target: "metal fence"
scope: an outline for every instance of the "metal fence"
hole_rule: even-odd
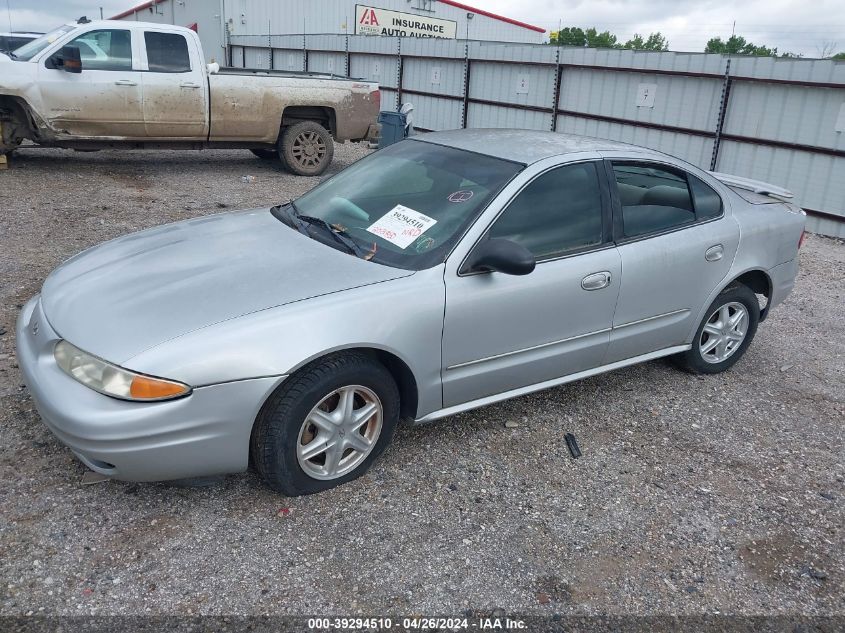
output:
[[[325,72],[377,81],[381,85],[385,109],[410,100],[415,106],[415,125],[424,131],[466,127],[513,127],[575,133],[634,143],[676,155],[700,167],[771,182],[789,188],[809,214],[808,229],[824,234],[845,237],[845,61],[736,57],[709,54],[596,49],[413,38],[388,38],[329,34],[323,35],[231,36],[228,63],[236,67]]]

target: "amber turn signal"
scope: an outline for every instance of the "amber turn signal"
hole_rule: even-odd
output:
[[[133,377],[130,387],[130,395],[132,399],[146,400],[150,400],[171,398],[185,393],[189,390],[187,386],[182,384],[148,377],[146,376],[137,375]]]

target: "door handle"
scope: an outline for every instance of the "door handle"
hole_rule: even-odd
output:
[[[180,88],[185,88],[196,89],[200,88],[200,85],[196,83],[190,82],[184,82],[180,84]]]
[[[705,253],[705,259],[710,262],[718,261],[722,259],[724,253],[724,249],[721,244],[717,244],[707,249]]]
[[[119,80],[115,81],[115,85],[122,86],[137,86],[137,82],[125,79],[121,79],[123,80]]]
[[[603,271],[601,272],[593,273],[583,278],[581,284],[582,289],[589,291],[602,289],[610,285],[611,279],[611,273],[607,271]]]

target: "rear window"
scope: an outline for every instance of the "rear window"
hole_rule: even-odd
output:
[[[172,33],[150,32],[145,32],[145,40],[149,70],[155,72],[164,72],[177,73],[190,71],[191,67],[187,41],[184,36]]]

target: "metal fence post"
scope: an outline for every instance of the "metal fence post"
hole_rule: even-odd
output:
[[[730,74],[730,64],[731,60],[729,56],[726,62],[725,73],[723,83],[719,109],[717,117],[716,127],[710,166],[710,171],[715,171],[717,167],[718,157],[723,129],[729,101],[731,83]]]
[[[468,113],[471,71],[471,62],[469,56],[469,44],[468,41],[465,45],[464,85],[464,89],[462,113],[462,128],[468,128]]]
[[[345,35],[345,76],[350,78],[351,74],[350,63],[349,40],[349,35],[347,32]]]
[[[397,37],[398,64],[397,69],[397,102],[396,106],[397,110],[402,107],[402,94],[404,74],[404,58],[402,54],[402,42],[401,37]]]
[[[560,63],[560,48],[558,47],[556,51],[556,61],[555,75],[554,96],[554,102],[552,105],[552,109],[551,132],[557,132],[557,112],[559,105],[562,77],[562,67]]]

